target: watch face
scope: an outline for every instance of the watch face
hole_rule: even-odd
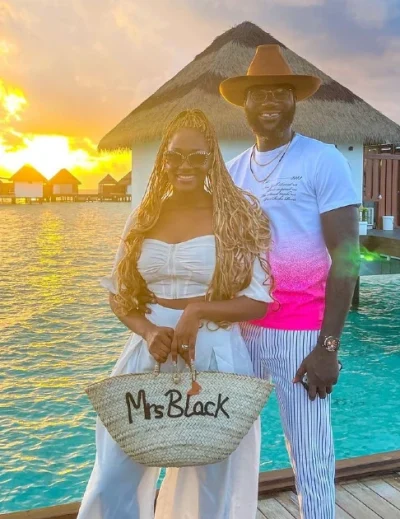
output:
[[[338,350],[339,346],[339,340],[334,338],[335,337],[327,337],[324,342],[324,345],[327,350],[333,352]]]

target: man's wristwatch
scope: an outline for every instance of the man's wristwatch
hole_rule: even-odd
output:
[[[320,336],[318,340],[318,344],[329,352],[336,352],[339,350],[340,344],[340,339],[333,336],[322,336],[324,335]]]

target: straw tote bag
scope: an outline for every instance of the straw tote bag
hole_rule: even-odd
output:
[[[111,436],[128,456],[136,462],[151,467],[179,467],[212,464],[224,460],[236,449],[259,415],[269,396],[273,386],[267,381],[258,378],[222,372],[196,372],[192,367],[190,372],[160,373],[160,368],[157,364],[154,372],[121,375],[105,379],[88,387],[86,392],[97,414]]]

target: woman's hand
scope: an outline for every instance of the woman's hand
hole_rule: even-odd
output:
[[[173,362],[177,362],[178,352],[184,360],[188,364],[195,359],[195,349],[197,337],[200,325],[200,317],[195,304],[189,304],[184,311],[176,326],[171,347],[171,354]],[[188,350],[182,349],[184,345],[190,346]]]
[[[158,363],[165,363],[168,357],[171,352],[171,347],[174,336],[174,331],[172,328],[164,327],[159,327],[155,325],[150,325],[143,337],[147,343],[148,347],[150,353],[153,357]]]

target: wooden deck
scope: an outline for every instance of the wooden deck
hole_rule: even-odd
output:
[[[336,519],[400,519],[400,473],[380,478],[373,478],[356,479],[341,483],[336,486]],[[266,499],[259,501],[257,519],[296,519],[300,517],[296,493],[291,491],[277,493]]]
[[[366,248],[368,251],[395,257],[400,257],[400,228],[397,228],[392,231],[369,230],[367,236],[360,236],[360,245]]]
[[[16,197],[11,194],[0,194],[0,204],[10,205],[21,204],[31,205],[32,204],[55,203],[64,203],[87,202],[131,202],[131,195],[117,194],[108,195],[94,194],[81,194],[59,195],[52,195],[48,197]]]
[[[336,519],[400,519],[400,451],[390,452],[336,461],[336,484],[337,493],[336,500]],[[257,519],[288,519],[299,518],[297,498],[294,492],[294,476],[291,469],[285,469],[261,473],[259,480],[259,508]],[[4,514],[0,514],[0,519],[76,519],[79,508],[79,502],[69,504]]]

